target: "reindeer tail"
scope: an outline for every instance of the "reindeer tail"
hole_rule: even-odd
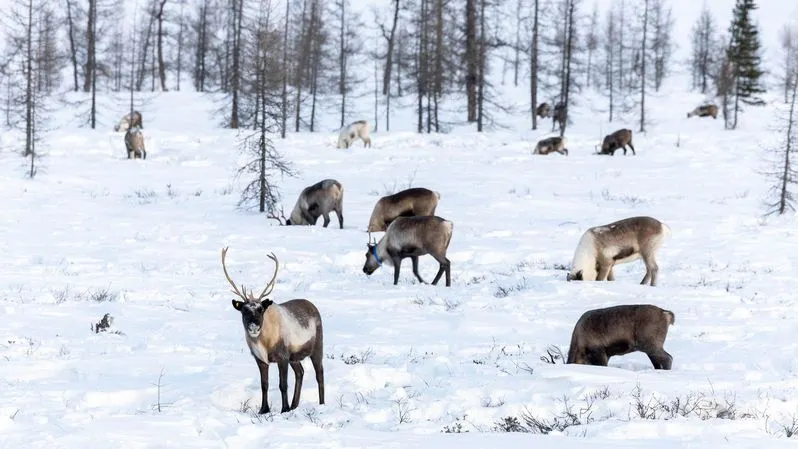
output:
[[[442,199],[441,198],[441,194],[438,191],[434,191],[435,194],[438,200]]]
[[[664,223],[662,223],[663,233],[665,236],[669,236],[672,235],[672,231],[671,228]]]
[[[674,325],[675,323],[675,314],[671,311],[667,310],[663,310],[663,312],[667,317],[669,325]]]

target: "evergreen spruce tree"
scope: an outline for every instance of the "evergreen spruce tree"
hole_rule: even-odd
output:
[[[738,120],[738,113],[741,109],[740,103],[751,106],[762,106],[766,102],[759,96],[766,91],[759,80],[763,74],[761,67],[760,44],[757,27],[752,21],[751,13],[757,8],[755,0],[737,0],[733,13],[732,23],[729,31],[731,38],[730,45],[728,49],[728,58],[734,67],[734,111],[732,129],[736,128]]]

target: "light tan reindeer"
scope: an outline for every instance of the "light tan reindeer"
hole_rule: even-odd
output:
[[[143,133],[141,131],[139,127],[132,127],[127,130],[124,137],[124,142],[126,147],[128,159],[134,158],[139,158],[146,159],[146,152]]]
[[[339,133],[337,148],[349,148],[352,143],[357,139],[361,139],[364,143],[364,147],[371,147],[371,141],[369,131],[369,123],[365,120],[361,120],[352,123],[342,128]]]
[[[694,110],[687,113],[687,117],[689,118],[693,116],[704,117],[710,116],[714,119],[717,119],[718,107],[713,104],[706,104],[696,107]]]
[[[279,267],[278,258],[272,253],[267,256],[275,262],[274,275],[258,297],[247,291],[242,284],[240,290],[231,278],[226,267],[225,260],[228,247],[221,250],[222,264],[225,277],[233,288],[233,293],[242,300],[232,299],[232,306],[240,312],[245,332],[245,341],[259,369],[262,398],[260,413],[269,413],[268,396],[268,372],[270,363],[277,363],[279,375],[279,386],[282,402],[281,413],[294,409],[298,406],[302,387],[304,372],[301,361],[309,356],[315,372],[318,387],[319,403],[324,405],[323,332],[321,316],[317,308],[308,299],[294,299],[278,304],[266,298],[274,289]],[[295,373],[295,384],[293,398],[289,408],[287,397],[287,376],[289,364]]]
[[[368,232],[378,232],[385,231],[390,224],[397,218],[401,216],[430,216],[434,215],[440,197],[440,193],[424,188],[411,188],[380,198],[374,206],[367,228]]]
[[[132,113],[129,113],[123,116],[119,122],[114,126],[114,131],[126,131],[130,128],[134,127],[143,128],[142,116],[140,112],[136,111],[132,111]]]
[[[411,258],[413,273],[421,283],[425,283],[418,271],[418,258],[423,255],[430,254],[439,264],[439,270],[431,284],[435,286],[445,272],[446,286],[451,287],[450,262],[446,255],[453,231],[453,223],[440,217],[434,216],[418,216],[416,217],[400,217],[393,221],[378,243],[369,242],[367,246],[366,259],[363,270],[366,275],[370,275],[378,269],[384,263],[394,267],[394,285],[398,284],[401,261],[405,258]]]
[[[642,258],[646,268],[646,274],[641,282],[642,286],[648,283],[652,286],[656,285],[658,270],[656,259],[656,253],[660,248],[666,235],[670,235],[670,227],[651,217],[639,216],[621,220],[605,225],[588,228],[582,236],[577,246],[570,271],[567,276],[567,281],[614,281],[613,269],[616,264],[627,263]]]
[[[329,216],[330,212],[334,211],[338,217],[339,227],[343,230],[343,198],[344,190],[341,183],[333,179],[326,179],[303,189],[299,196],[288,220],[284,220],[286,225],[315,225],[319,217],[323,217],[323,227],[327,227],[331,221]]]

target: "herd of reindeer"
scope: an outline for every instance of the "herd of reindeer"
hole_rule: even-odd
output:
[[[321,315],[316,306],[307,299],[295,299],[277,304],[268,298],[275,286],[280,263],[274,253],[267,255],[275,264],[272,278],[258,295],[237,284],[229,276],[225,261],[228,247],[220,252],[223,271],[237,298],[232,300],[233,307],[240,312],[245,334],[245,341],[259,369],[262,399],[259,413],[269,413],[268,392],[269,385],[268,370],[271,363],[277,364],[283,413],[298,407],[304,375],[302,360],[310,358],[316,377],[320,404],[324,404],[323,331]],[[419,256],[430,255],[440,264],[432,285],[436,285],[444,274],[446,286],[451,287],[451,264],[446,255],[453,234],[453,222],[435,215],[441,194],[418,186],[380,198],[374,206],[367,228],[369,234],[363,271],[368,276],[384,264],[394,268],[393,285],[398,284],[402,259],[410,258],[414,275],[421,284],[425,283],[418,271]],[[647,355],[655,369],[671,370],[672,356],[663,349],[669,326],[675,323],[675,313],[650,304],[634,304],[589,310],[579,318],[572,333],[566,363],[607,366],[609,357],[640,351]],[[658,271],[656,255],[670,231],[668,226],[653,217],[637,216],[586,229],[578,242],[566,281],[614,281],[614,265],[642,259],[646,270],[640,285],[656,286]],[[302,190],[289,217],[271,216],[284,225],[315,225],[321,216],[325,228],[331,223],[330,213],[334,211],[343,230],[343,185],[335,179],[325,179]],[[128,158],[146,158],[140,113],[132,110],[115,127],[115,131],[124,130]],[[367,121],[357,121],[340,130],[337,148],[347,148],[359,138],[368,147],[371,143]],[[628,144],[635,155],[630,130],[622,129],[605,137],[600,153],[611,155]],[[533,153],[544,154],[554,151],[568,155],[561,137],[553,137],[539,142]],[[702,105],[686,115],[717,118],[716,105]],[[289,406],[287,393],[287,378],[289,365],[295,374],[294,393]],[[564,108],[557,104],[552,115],[555,123],[564,119]],[[546,117],[552,112],[544,102],[536,110],[539,115]],[[379,242],[372,238],[372,232],[384,232]]]

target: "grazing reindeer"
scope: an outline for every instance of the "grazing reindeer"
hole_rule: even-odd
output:
[[[440,197],[440,193],[424,188],[410,188],[381,198],[375,205],[369,221],[368,232],[378,232],[385,231],[390,224],[398,217],[402,216],[406,217],[415,216],[430,216],[434,215]]]
[[[548,155],[549,153],[556,152],[564,155],[568,155],[568,150],[565,146],[567,142],[566,138],[560,137],[552,137],[543,139],[538,142],[532,154]]]
[[[537,107],[535,112],[537,116],[538,116],[542,118],[547,118],[551,117],[551,108],[549,104],[545,102],[543,103],[542,103]]]
[[[323,227],[327,227],[330,222],[330,218],[329,213],[334,210],[338,218],[340,228],[343,229],[343,194],[344,192],[342,184],[333,179],[325,179],[302,190],[289,219],[284,223],[287,225],[315,225],[320,215],[324,217],[324,222]]]
[[[651,287],[656,285],[658,268],[655,256],[662,244],[665,236],[671,233],[669,227],[654,218],[642,216],[624,219],[606,225],[589,228],[582,236],[576,249],[570,271],[567,276],[567,280],[590,281],[614,281],[614,265],[633,261],[641,257],[646,267],[646,273],[640,285],[650,283]]]
[[[418,256],[429,254],[437,260],[440,265],[439,270],[431,284],[435,286],[445,271],[446,278],[446,286],[451,287],[450,260],[445,256],[452,236],[453,226],[452,222],[436,216],[419,216],[417,217],[400,217],[393,221],[378,243],[369,242],[367,246],[366,260],[363,270],[366,275],[370,275],[384,263],[394,266],[394,285],[398,284],[401,262],[403,258],[411,257],[413,273],[421,283],[425,283],[418,272]]]
[[[554,131],[557,124],[559,123],[560,129],[564,128],[567,118],[567,113],[565,105],[562,103],[557,103],[554,108],[552,115],[552,131]]]
[[[317,308],[307,299],[294,299],[278,304],[265,297],[274,289],[279,263],[274,253],[267,256],[275,262],[274,276],[257,298],[242,286],[240,291],[229,275],[225,263],[227,247],[222,250],[222,266],[227,280],[233,288],[233,293],[243,301],[232,299],[233,308],[240,311],[245,332],[245,341],[259,368],[262,397],[261,407],[259,413],[269,413],[268,396],[268,375],[269,363],[277,363],[279,375],[279,385],[282,401],[281,413],[297,408],[300,398],[304,372],[301,361],[309,356],[315,372],[319,395],[319,403],[324,405],[323,333],[321,316]],[[287,376],[289,364],[295,373],[295,387],[292,401],[289,408],[287,397]]]
[[[706,104],[696,107],[694,110],[687,113],[687,117],[689,118],[693,116],[704,117],[710,116],[714,119],[717,119],[718,107],[713,104]]]
[[[140,112],[136,111],[132,111],[132,119],[131,116],[131,112],[122,117],[120,121],[114,126],[114,131],[126,131],[130,128],[135,127],[143,128],[142,116]]]
[[[651,305],[621,305],[587,311],[578,320],[573,331],[566,363],[590,365],[607,366],[609,358],[616,355],[622,355],[637,351],[646,353],[655,369],[671,370],[672,356],[664,350],[663,346],[670,325],[675,324],[675,316],[673,312]]]
[[[613,156],[616,150],[622,149],[625,156],[627,152],[626,146],[628,145],[635,156],[636,154],[635,149],[632,143],[632,131],[629,129],[620,129],[606,136],[605,135],[599,154],[605,155],[608,154]]]
[[[365,147],[371,147],[371,142],[368,122],[364,120],[360,120],[352,123],[340,130],[338,141],[337,148],[349,148],[352,143],[359,138],[363,141]]]
[[[146,159],[146,151],[144,143],[144,136],[139,127],[132,127],[127,130],[124,137],[124,142],[126,147],[128,159],[137,158]]]

